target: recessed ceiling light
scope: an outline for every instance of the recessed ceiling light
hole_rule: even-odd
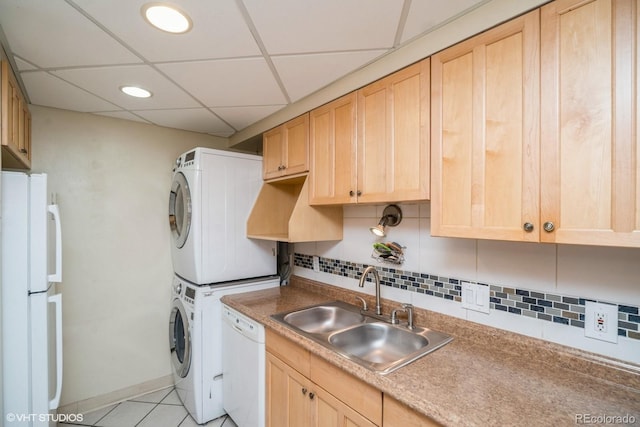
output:
[[[158,3],[148,3],[142,7],[141,11],[143,16],[150,24],[159,29],[170,33],[177,34],[188,32],[192,27],[192,21],[186,14],[175,7],[166,4]]]
[[[139,87],[133,86],[123,86],[119,88],[122,92],[130,96],[140,98],[147,98],[152,96],[151,92],[145,89]]]

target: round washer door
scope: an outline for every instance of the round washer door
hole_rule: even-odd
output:
[[[189,372],[191,357],[191,347],[189,327],[189,321],[183,304],[180,299],[175,298],[172,305],[169,327],[169,340],[171,359],[175,372],[183,379]]]
[[[177,248],[182,248],[187,240],[190,229],[191,221],[191,214],[192,210],[190,190],[186,179],[183,173],[177,172],[174,177],[171,188],[169,200],[169,221],[172,238]]]

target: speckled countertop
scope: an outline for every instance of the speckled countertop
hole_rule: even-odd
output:
[[[621,424],[626,419],[604,418],[622,416],[640,426],[640,367],[620,363],[591,354],[416,308],[416,324],[447,333],[454,337],[454,341],[417,361],[384,376],[372,372],[303,336],[270,318],[274,314],[338,299],[354,304],[354,295],[361,295],[372,306],[374,297],[293,276],[290,286],[222,297],[223,302],[261,323],[425,415],[444,425],[460,426],[531,425]],[[398,304],[383,300],[383,311],[387,313]]]

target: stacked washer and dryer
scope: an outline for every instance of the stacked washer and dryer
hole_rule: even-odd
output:
[[[222,343],[222,304],[219,299],[225,295],[277,287],[281,282],[276,273],[277,265],[276,242],[248,239],[246,235],[246,222],[262,183],[262,160],[260,156],[196,147],[178,157],[174,168],[169,204],[169,218],[172,240],[171,252],[175,275],[173,279],[169,331],[170,351],[177,394],[195,421],[201,424],[225,414],[223,406]]]

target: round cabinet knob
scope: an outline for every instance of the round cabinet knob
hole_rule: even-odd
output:
[[[362,193],[359,189],[357,192],[357,196],[361,196],[362,194]]]
[[[307,391],[307,390],[306,388],[302,388],[302,390],[301,390],[303,395],[306,395]]]
[[[354,191],[352,190],[350,191],[349,192],[349,196],[352,197],[355,195]]]
[[[533,231],[534,230],[534,226],[532,223],[528,222],[525,222],[523,226],[524,231],[529,233]]]
[[[554,231],[555,227],[555,226],[552,221],[551,223],[549,220],[549,222],[545,222],[543,225],[543,227],[546,232],[550,232]]]
[[[309,396],[310,400],[313,400],[315,396],[316,395],[312,392],[308,394],[310,395]]]

